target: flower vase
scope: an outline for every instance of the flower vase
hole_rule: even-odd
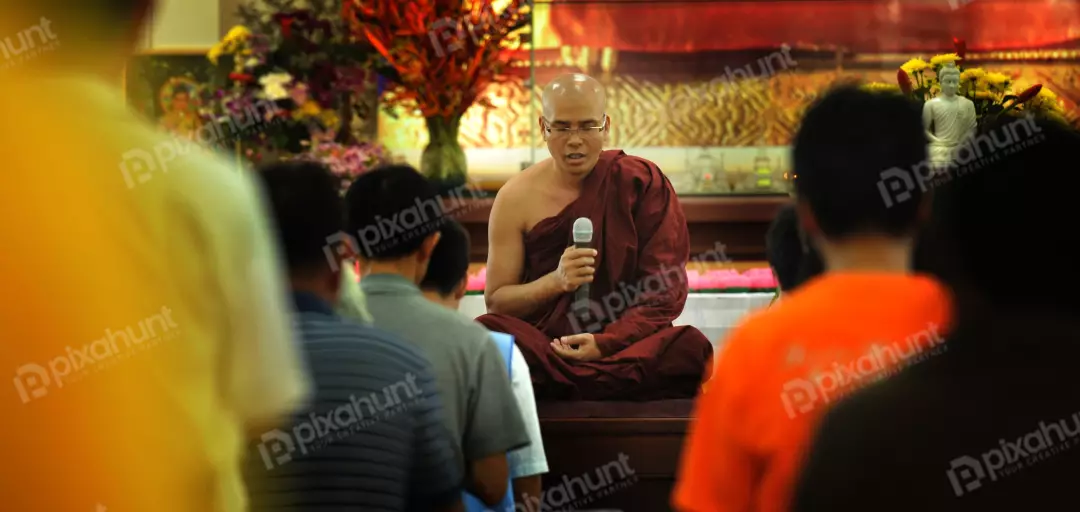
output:
[[[465,154],[458,141],[460,122],[460,116],[446,117],[437,116],[425,118],[429,136],[429,142],[423,151],[421,157],[421,172],[429,179],[441,188],[460,186],[466,182],[467,172],[467,167]]]

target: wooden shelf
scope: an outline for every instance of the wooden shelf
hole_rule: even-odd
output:
[[[790,200],[787,196],[684,196],[679,198],[686,217],[691,241],[691,258],[722,249],[725,256],[736,262],[760,261],[765,259],[765,232],[779,209]],[[487,249],[487,225],[493,199],[463,199],[454,212],[454,216],[469,232],[472,239],[471,260],[478,263],[486,261]]]

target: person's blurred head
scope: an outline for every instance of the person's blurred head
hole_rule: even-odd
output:
[[[854,87],[841,87],[831,91],[808,109],[793,142],[794,186],[799,217],[808,234],[815,238],[827,259],[832,248],[852,242],[865,243],[871,239],[881,245],[910,243],[926,211],[923,191],[913,186],[905,200],[890,200],[883,191],[883,172],[913,173],[926,166],[927,158],[927,140],[922,122],[921,108],[914,102],[900,95],[871,92]]]
[[[13,0],[2,8],[0,25],[6,34],[13,31],[25,34],[35,47],[46,44],[46,40],[56,43],[56,47],[26,60],[19,66],[34,67],[77,67],[81,70],[111,73],[110,78],[118,78],[120,70],[114,68],[118,65],[122,67],[128,58],[136,49],[140,40],[145,34],[157,0]]]
[[[341,281],[340,270],[347,255],[335,255],[333,261],[328,260],[326,248],[329,240],[333,240],[343,229],[344,210],[337,186],[340,181],[322,164],[307,162],[275,163],[264,167],[258,173],[264,185],[274,220],[277,227],[292,285],[295,290],[313,292],[332,302],[337,301]]]
[[[432,254],[440,236],[439,231],[446,220],[446,208],[435,187],[414,168],[402,165],[388,165],[360,175],[351,185],[345,197],[348,233],[356,238],[358,252],[364,267],[370,273],[392,273],[401,275],[419,285],[425,274]]]
[[[987,136],[1008,142],[997,147],[986,163],[936,189],[927,250],[933,272],[959,292],[958,297],[973,296],[1009,311],[1018,310],[1056,311],[1064,317],[1080,318],[1080,276],[1073,251],[1080,243],[1080,231],[1068,223],[1075,215],[1075,196],[1080,187],[1080,176],[1071,165],[1080,147],[1080,134],[1073,128],[1048,120],[1033,120],[1007,117],[992,125]]]
[[[542,111],[539,124],[556,168],[573,176],[583,176],[594,168],[603,149],[605,132],[609,129],[610,120],[606,114],[606,94],[601,84],[595,79],[583,74],[567,74],[556,77],[544,89],[542,95]]]
[[[767,259],[777,279],[781,292],[790,293],[809,280],[823,273],[824,267],[819,254],[802,234],[796,212],[794,208],[786,207],[780,210],[766,234],[766,249]]]
[[[441,227],[439,240],[431,256],[427,271],[420,285],[427,297],[456,310],[466,292],[468,277],[470,238],[467,231],[457,222],[451,219]]]

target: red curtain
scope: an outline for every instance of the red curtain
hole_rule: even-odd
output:
[[[798,48],[843,49],[859,52],[910,52],[949,49],[953,37],[965,38],[973,51],[1038,48],[1080,38],[1080,3],[1073,0],[905,0],[803,1],[677,2],[628,0],[593,3],[588,0],[557,0],[551,4],[550,28],[556,32],[564,45],[613,48],[622,51],[657,52],[687,52],[771,48],[785,44]]]

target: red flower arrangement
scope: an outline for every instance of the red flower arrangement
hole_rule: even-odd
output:
[[[367,40],[386,60],[399,76],[391,78],[395,89],[390,101],[415,106],[424,117],[460,117],[475,102],[488,86],[504,78],[503,71],[509,62],[509,49],[513,48],[511,34],[528,23],[529,2],[525,0],[512,0],[501,14],[494,14],[491,0],[469,2],[440,0],[344,0],[343,17],[351,27],[354,37]]]
[[[425,117],[430,142],[421,156],[421,171],[430,178],[447,185],[457,185],[466,182],[466,156],[457,141],[461,117],[472,105],[477,103],[489,85],[508,79],[505,71],[511,60],[511,52],[520,45],[520,38],[515,37],[515,32],[529,23],[531,2],[527,0],[511,0],[501,14],[494,13],[492,0],[344,0],[342,16],[356,40],[366,40],[386,61],[391,69],[378,71],[389,83],[381,102],[391,113],[395,107],[404,107],[407,112],[417,112]]]

